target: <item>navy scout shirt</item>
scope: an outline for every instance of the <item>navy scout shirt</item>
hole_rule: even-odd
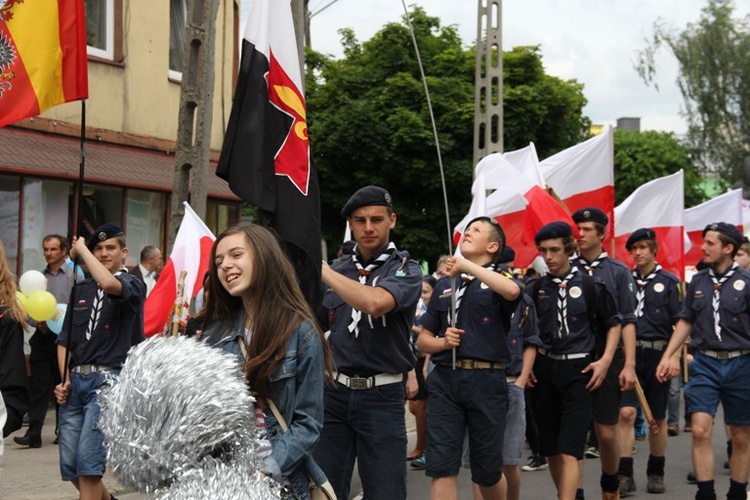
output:
[[[557,354],[593,353],[597,344],[604,344],[608,329],[619,323],[619,316],[613,300],[606,287],[598,283],[593,289],[597,291],[594,301],[596,308],[596,318],[605,318],[601,321],[606,326],[607,331],[599,332],[590,324],[583,284],[583,277],[581,272],[576,272],[568,282],[566,290],[568,333],[564,336],[560,334],[560,327],[557,316],[558,284],[552,281],[553,277],[550,273],[541,278],[538,285],[529,291],[536,294],[535,302],[537,306],[539,336],[545,349]]]
[[[674,275],[662,269],[656,272],[656,276],[645,286],[645,294],[643,310],[643,314],[637,321],[636,337],[640,340],[653,341],[660,340],[669,341],[673,331],[673,326],[677,322],[681,307],[682,298],[680,280]]]
[[[593,277],[599,282],[605,285],[607,291],[613,299],[618,313],[620,316],[620,324],[625,325],[631,323],[636,323],[635,310],[636,305],[635,290],[635,283],[629,270],[625,265],[618,261],[609,257],[605,257],[598,266],[593,269]],[[580,272],[587,272],[578,259],[584,259],[580,256],[576,256],[571,260],[571,264],[579,269]]]
[[[355,336],[348,328],[352,317],[352,307],[332,290],[326,287],[322,303],[327,315],[323,322],[331,330],[328,340],[337,370],[351,376],[370,376],[381,373],[405,373],[412,369],[416,360],[409,343],[417,303],[421,293],[422,270],[410,257],[408,252],[397,250],[366,279],[365,285],[384,288],[395,298],[395,308],[380,318],[371,317],[363,312],[359,324],[359,335]],[[331,269],[353,280],[358,281],[357,269],[350,255],[332,262]]]
[[[71,368],[79,365],[90,364],[118,367],[123,364],[130,348],[144,340],[143,304],[146,296],[146,288],[142,280],[123,272],[114,276],[122,283],[122,292],[120,296],[105,294],[99,320],[95,329],[92,333],[90,339],[86,339],[86,333],[91,315],[91,309],[99,287],[93,278],[88,278],[75,286],[75,302],[73,306],[72,331],[68,332],[68,321],[64,322],[63,328],[58,338],[58,345],[68,345],[71,350]]]
[[[456,359],[469,359],[510,364],[511,358],[508,343],[511,316],[519,301],[507,301],[478,279],[474,279],[467,285],[459,307],[456,327],[465,331],[456,350]],[[439,337],[444,336],[446,328],[450,326],[451,296],[451,283],[449,277],[444,277],[437,282],[426,313],[421,317],[422,327]],[[446,350],[432,355],[431,359],[435,362],[452,361],[452,350]],[[460,277],[454,278],[456,291],[461,285],[462,281]],[[505,272],[504,275],[523,288],[509,273]]]
[[[538,347],[544,347],[537,333],[537,316],[535,304],[531,298],[523,292],[522,297],[511,319],[510,328],[510,332],[508,336],[508,344],[511,360],[505,371],[506,375],[512,376],[516,376],[521,373],[523,365],[523,352],[526,346],[531,345]]]
[[[723,284],[720,291],[720,310],[721,342],[717,337],[714,322],[713,296],[714,286],[708,269],[704,269],[694,275],[688,286],[682,310],[679,316],[693,325],[691,336],[692,345],[699,350],[710,350],[725,351],[750,349],[750,272],[738,267],[733,275]]]

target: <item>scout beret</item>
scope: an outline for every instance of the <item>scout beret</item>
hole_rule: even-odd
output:
[[[608,216],[600,209],[593,207],[586,207],[575,212],[572,216],[572,218],[575,223],[588,222],[594,222],[606,226],[609,221]]]
[[[509,263],[515,261],[516,254],[513,248],[509,246],[505,246],[501,252],[497,262],[504,263]]]
[[[735,245],[736,250],[742,245],[743,239],[743,235],[737,227],[731,224],[724,222],[717,222],[706,225],[702,233],[702,237],[704,237],[708,231],[715,231],[721,233],[730,238]]]
[[[481,216],[473,219],[466,225],[466,228],[470,227],[473,223],[479,221],[483,221],[488,223],[497,231],[501,238],[501,249],[505,247],[506,240],[504,232],[499,223],[493,218],[485,216]],[[498,257],[502,254],[498,253]]]
[[[370,185],[360,189],[351,196],[344,206],[341,212],[342,217],[346,218],[354,211],[359,208],[367,206],[384,206],[392,208],[392,199],[390,193],[386,190],[378,186]]]
[[[631,250],[633,245],[638,241],[649,240],[656,241],[656,234],[652,229],[648,228],[640,228],[633,232],[629,237],[626,242],[626,248],[629,252]]]
[[[538,231],[535,237],[535,244],[538,245],[543,241],[551,239],[572,237],[572,229],[569,224],[563,221],[556,221],[547,224]]]
[[[98,227],[90,237],[87,243],[89,250],[93,251],[97,244],[111,238],[124,235],[123,231],[121,227],[115,223],[111,222],[108,222]]]

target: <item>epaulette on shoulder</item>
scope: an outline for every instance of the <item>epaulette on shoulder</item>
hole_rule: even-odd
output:
[[[681,281],[679,277],[672,273],[668,271],[662,269],[661,273],[666,277],[671,280],[675,282],[680,283]]]

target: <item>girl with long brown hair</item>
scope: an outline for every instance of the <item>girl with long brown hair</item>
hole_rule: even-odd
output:
[[[3,244],[0,241],[0,392],[4,401],[7,414],[3,430],[3,438],[21,427],[23,415],[28,410],[29,396],[26,375],[26,366],[23,350],[23,329],[25,325],[25,313],[16,296],[16,280],[8,265]],[[0,448],[0,458],[2,455]]]
[[[290,498],[308,499],[309,477],[318,484],[325,482],[325,476],[311,457],[323,424],[323,390],[326,379],[332,380],[333,364],[328,346],[300,289],[292,266],[274,235],[257,224],[229,228],[215,240],[209,265],[208,296],[205,306],[205,338],[208,343],[244,358],[243,369],[251,389],[256,395],[256,417],[265,424],[268,439],[262,449],[261,471],[285,486]],[[272,401],[290,429],[285,433],[270,408]]]

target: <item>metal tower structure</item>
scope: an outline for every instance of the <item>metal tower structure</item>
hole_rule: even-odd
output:
[[[477,46],[475,68],[475,105],[473,163],[474,167],[485,156],[491,153],[503,151],[503,69],[502,46],[502,0],[478,0]]]

